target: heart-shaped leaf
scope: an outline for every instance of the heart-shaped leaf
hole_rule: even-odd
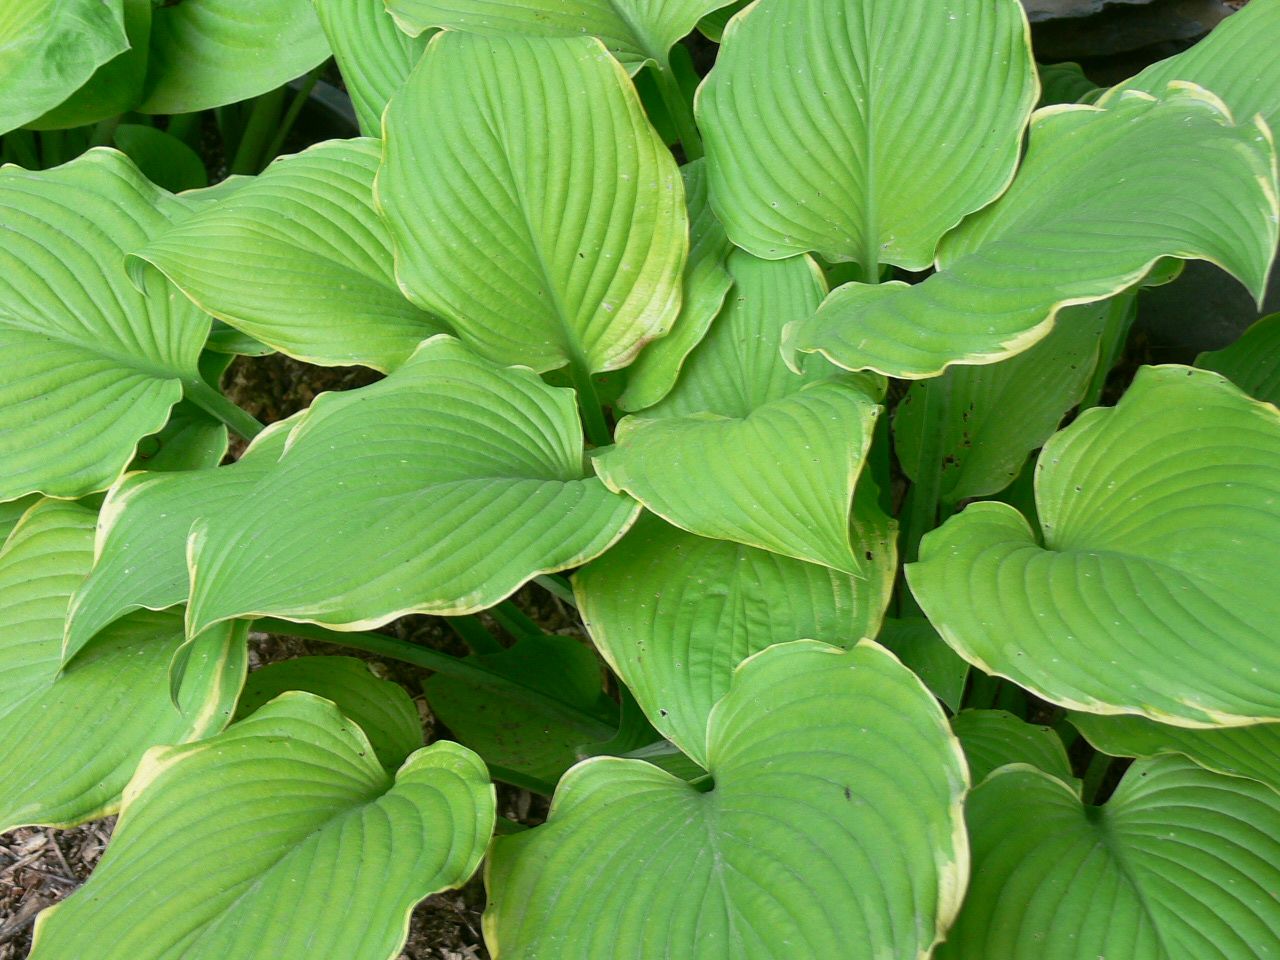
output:
[[[1222,349],[1201,354],[1195,363],[1199,367],[1215,371],[1225,376],[1244,391],[1256,399],[1280,405],[1280,312],[1261,319],[1254,324],[1232,344]]]
[[[571,364],[578,372],[598,372],[626,366],[646,342],[667,333],[679,310],[689,228],[678,167],[648,121],[626,73],[592,38],[558,39],[489,38],[449,32],[438,34],[385,117],[385,160],[375,188],[396,248],[396,274],[404,291],[420,306],[449,321],[469,344],[493,359],[545,371]]]
[[[931,265],[939,238],[969,213],[986,205],[1006,188],[1017,164],[1021,135],[1037,96],[1026,18],[1017,0],[993,0],[977,4],[952,0],[761,0],[730,21],[716,66],[698,93],[697,112],[705,133],[713,206],[735,244],[769,260],[814,251],[831,261],[855,260],[873,274],[881,262],[919,270]]]
[[[466,749],[444,741],[415,752],[393,776],[382,769],[364,733],[329,702],[304,692],[286,693],[216,738],[190,746],[157,748],[147,754],[126,791],[123,812],[105,856],[81,891],[41,915],[36,928],[32,960],[155,960],[180,955],[195,960],[383,960],[399,954],[413,905],[431,893],[463,884],[481,860],[494,823],[494,794],[482,762]]]
[[[1270,956],[1280,949],[1280,906],[1274,893],[1280,882],[1280,794],[1248,780],[1219,776],[1178,757],[1135,762],[1106,806],[1084,806],[1071,786],[1027,766],[1012,766],[996,773],[972,792],[965,809],[973,848],[973,873],[963,911],[938,954],[939,960],[1083,960],[1117,957],[1126,960],[1245,960]]]
[[[1054,730],[1048,727],[1027,723],[1004,710],[964,710],[951,719],[952,729],[962,746],[967,759],[971,778],[974,783],[980,783],[993,771],[1008,764],[1019,763],[1031,765],[1065,782],[1072,782],[1072,770],[1062,741]]]
[[[184,742],[218,731],[229,721],[244,675],[247,660],[244,627],[220,626],[195,642],[190,649],[185,678],[175,704],[170,701],[169,661],[185,639],[180,615],[143,613],[120,621],[90,643],[76,662],[63,671],[61,654],[63,622],[70,595],[91,564],[94,513],[78,504],[44,501],[31,510],[0,552],[0,756],[0,832],[25,823],[68,826],[111,813],[143,753],[155,744]]]
[[[490,951],[509,960],[596,960],[603,956],[624,960],[680,955],[695,960],[851,956],[906,958],[926,957],[958,907],[968,855],[959,804],[967,784],[960,753],[931,694],[890,655],[867,640],[848,653],[815,641],[775,645],[745,662],[709,720],[705,751],[716,786],[706,793],[642,761],[598,757],[579,764],[561,781],[546,825],[493,843],[486,880],[490,898],[484,926]]]
[[[1275,642],[1275,624],[1280,621],[1280,411],[1248,398],[1219,375],[1184,367],[1144,367],[1116,408],[1093,408],[1045,444],[1036,472],[1036,499],[1044,545],[1020,513],[1003,503],[977,502],[924,538],[920,562],[906,568],[911,588],[929,618],[952,647],[983,671],[1008,677],[1045,699],[1086,712],[1138,714],[1183,726],[1241,725],[1280,717],[1280,649]]]
[[[985,364],[1019,353],[1047,335],[1062,307],[1105,299],[1135,284],[1163,257],[1210,260],[1224,267],[1261,299],[1280,227],[1274,151],[1269,133],[1247,116],[1236,120],[1217,98],[1188,84],[1174,84],[1157,98],[1133,90],[1109,102],[1108,107],[1064,106],[1040,110],[1032,121],[1029,149],[1014,183],[998,202],[968,219],[940,245],[937,273],[913,286],[898,282],[879,285],[849,284],[834,291],[814,318],[796,325],[788,340],[791,349],[820,352],[840,366],[909,378],[934,377],[952,363]]]

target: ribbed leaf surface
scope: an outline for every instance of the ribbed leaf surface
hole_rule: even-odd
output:
[[[1275,404],[1280,404],[1280,312],[1263,318],[1253,325],[1236,341],[1223,349],[1202,354],[1197,359],[1196,366],[1221,373],[1253,398]]]
[[[159,430],[182,393],[182,380],[199,380],[197,362],[210,320],[168,288],[161,276],[146,278],[143,294],[131,284],[123,266],[125,254],[170,225],[166,216],[180,209],[170,196],[146,181],[122,154],[100,148],[56,169],[33,173],[11,166],[0,170],[0,351],[8,372],[0,383],[0,501],[37,491],[59,497],[74,497],[107,488],[126,468],[140,439]]]
[[[462,884],[476,868],[493,828],[494,792],[479,758],[456,744],[441,742],[414,753],[393,777],[383,770],[363,732],[327,701],[306,693],[287,693],[216,738],[186,747],[157,748],[147,755],[126,792],[124,809],[107,852],[83,890],[40,916],[31,957],[35,960],[159,960],[182,956],[188,960],[381,960],[398,955],[414,904],[431,893]]]
[[[913,959],[925,956],[958,907],[968,858],[959,805],[966,783],[962,760],[935,700],[889,654],[868,641],[847,653],[814,641],[790,643],[764,651],[740,666],[731,689],[711,716],[705,739],[716,787],[707,794],[642,761],[598,757],[574,767],[560,783],[546,826],[494,841],[486,878],[490,899],[484,926],[490,951],[506,960],[643,960],[676,956],[697,960],[777,960],[796,956]]]
[[[906,568],[912,591],[939,632],[961,655],[987,672],[1007,676],[1045,699],[1089,713],[1134,713],[1181,726],[1238,725],[1280,717],[1280,655],[1274,627],[1280,619],[1280,510],[1280,416],[1275,407],[1253,401],[1216,374],[1182,366],[1143,368],[1117,408],[1092,408],[1046,444],[1037,467],[1036,498],[1044,546],[1026,520],[1007,504],[977,502],[924,538],[920,562]]]
[[[591,38],[561,39],[486,38],[445,31],[433,40],[401,95],[392,104],[386,116],[386,158],[375,187],[396,247],[396,272],[403,290],[419,305],[449,321],[464,339],[488,357],[545,371],[570,363],[597,372],[626,366],[647,341],[668,332],[678,312],[688,241],[688,225],[678,167],[647,119],[624,70]]]
[[[153,745],[197,739],[220,729],[229,721],[246,667],[245,629],[223,625],[194,643],[176,708],[170,697],[168,662],[184,638],[181,617],[170,614],[142,614],[121,621],[95,640],[74,663],[60,673],[63,620],[71,594],[91,563],[94,512],[75,504],[45,501],[31,511],[0,552],[0,756],[0,831],[24,824],[71,825],[111,813],[143,753]]]
[[[713,205],[735,244],[769,260],[814,250],[832,261],[854,260],[873,268],[882,262],[920,270],[932,263],[939,238],[966,216],[1003,192],[1017,164],[1021,135],[1035,101],[1036,83],[1025,16],[1017,0],[974,3],[950,0],[761,0],[733,19],[724,33],[719,61],[698,93],[698,115],[705,133]]]
[[[0,502],[0,545],[2,545],[25,512],[41,500],[42,498],[35,494],[12,501]]]
[[[1072,771],[1063,743],[1054,730],[1048,727],[1027,723],[1004,710],[964,710],[951,719],[952,730],[962,745],[968,764],[972,783],[979,784],[996,769],[1009,764],[1021,763],[1030,765],[1068,783],[1072,781]]]
[[[816,639],[843,647],[877,633],[890,594],[896,562],[893,525],[874,506],[860,501],[853,528],[861,548],[870,554],[866,579],[730,542],[695,537],[646,514],[617,546],[575,575],[575,589],[583,619],[596,646],[627,685],[656,729],[705,766],[705,729],[711,709],[728,690],[735,668],[746,658],[771,645],[798,639]]]
[[[1107,298],[1138,282],[1161,257],[1209,260],[1223,266],[1260,298],[1276,245],[1278,222],[1274,149],[1269,134],[1245,116],[1234,121],[1219,100],[1197,88],[1180,85],[1161,92],[1160,100],[1135,91],[1112,100],[1106,110],[1088,106],[1045,108],[1032,121],[1029,149],[1014,183],[1001,199],[948,235],[939,252],[939,272],[919,284],[847,285],[833,292],[816,317],[795,327],[789,342],[793,349],[821,352],[840,366],[911,378],[935,376],[952,363],[989,363],[1019,353],[1047,335],[1062,307]]]
[[[548,387],[526,368],[502,368],[478,357],[451,337],[433,338],[391,376],[367,388],[320,397],[291,433],[284,456],[235,505],[205,514],[195,526],[188,550],[193,577],[188,619],[193,632],[227,618],[259,613],[353,629],[378,625],[410,612],[465,613],[492,606],[536,574],[577,566],[607,549],[633,521],[639,506],[584,475],[583,442],[571,391]]]
[[[1216,775],[1178,757],[1134,763],[1112,799],[1103,807],[1084,807],[1071,787],[1041,772],[1021,765],[997,773],[972,793],[965,809],[973,847],[974,873],[961,915],[937,955],[940,960],[1088,960],[1114,957],[1129,960],[1261,960],[1280,950],[1280,908],[1274,891],[1280,882],[1280,794],[1246,780]]]

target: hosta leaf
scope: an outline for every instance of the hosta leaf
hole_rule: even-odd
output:
[[[269,664],[249,675],[236,708],[236,719],[241,721],[281,694],[291,690],[306,691],[333,702],[344,716],[354,721],[366,735],[379,761],[388,770],[396,770],[409,755],[423,746],[423,728],[417,709],[405,689],[396,683],[375,677],[366,663],[355,658],[336,656],[310,656]]]
[[[980,783],[993,771],[1008,764],[1017,763],[1028,764],[1065,782],[1071,782],[1072,770],[1062,741],[1051,728],[1028,723],[1003,710],[963,710],[951,720],[952,729],[964,749],[973,783]]]
[[[869,641],[846,653],[821,643],[797,642],[771,648],[744,663],[711,717],[705,740],[715,787],[706,793],[642,761],[598,757],[578,765],[561,781],[546,825],[493,843],[486,878],[490,899],[483,926],[491,952],[509,960],[686,957],[692,960],[769,960],[789,956],[914,958],[926,956],[958,907],[968,858],[959,803],[967,783],[960,754],[935,701],[906,669]]]
[[[1234,343],[1220,350],[1204,353],[1197,358],[1196,366],[1221,373],[1250,396],[1280,406],[1280,312],[1261,319],[1254,324]]]
[[[719,43],[722,39],[723,33],[730,19],[746,6],[749,5],[750,0],[734,0],[729,5],[721,8],[703,17],[698,24],[698,31],[714,42]]]
[[[1006,768],[975,789],[965,806],[975,863],[962,914],[938,954],[939,960],[1093,960],[1103,957],[1130,960],[1260,960],[1280,950],[1280,908],[1274,892],[1280,881],[1280,795],[1260,785],[1208,772],[1179,757],[1134,763],[1111,800],[1103,807],[1085,807],[1071,786],[1026,766]]]
[[[106,854],[81,892],[40,915],[31,956],[35,960],[68,960],[90,956],[103,960],[159,960],[180,955],[192,960],[384,960],[399,953],[414,904],[431,893],[462,884],[479,863],[494,822],[494,794],[481,761],[459,745],[441,742],[414,753],[393,776],[380,766],[363,732],[327,701],[306,693],[286,693],[214,739],[184,747],[157,748],[147,755],[126,792],[123,811]]]
[[[98,148],[59,168],[33,173],[11,166],[0,169],[0,352],[10,373],[0,385],[0,501],[37,491],[59,497],[74,497],[107,488],[127,466],[140,439],[162,428],[186,381],[199,381],[197,360],[209,327],[209,319],[171,290],[159,276],[146,279],[142,293],[131,284],[123,266],[124,254],[168,226],[167,215],[181,210],[172,198],[146,181],[121,153]]]
[[[372,137],[380,137],[382,114],[391,97],[401,88],[426,46],[429,35],[412,38],[398,29],[382,0],[313,0],[319,18],[339,66],[345,87],[350,96],[363,134]]]
[[[886,618],[877,640],[914,672],[937,697],[953,711],[959,711],[970,666],[944,642],[927,620],[920,616],[902,619]]]
[[[1239,725],[1280,717],[1280,650],[1274,640],[1280,605],[1276,550],[1280,538],[1280,416],[1275,407],[1251,400],[1218,375],[1185,367],[1144,367],[1117,408],[1092,408],[1046,444],[1037,468],[1036,499],[1045,546],[1017,510],[995,501],[974,504],[924,538],[920,562],[906,568],[912,591],[933,624],[959,653],[986,672],[1006,676],[1045,699],[1089,713],[1134,713],[1182,726]]]
[[[882,262],[920,270],[932,263],[938,240],[966,215],[990,202],[1006,188],[1017,162],[1021,135],[1037,96],[1025,14],[1015,0],[976,3],[930,0],[761,0],[730,21],[717,64],[699,92],[697,110],[706,137],[712,203],[735,244],[769,260],[814,250],[830,261],[854,260],[873,271]]]
[[[228,617],[262,614],[353,629],[378,625],[410,612],[455,614],[491,607],[535,575],[579,565],[607,549],[632,523],[639,507],[584,473],[583,442],[571,392],[546,386],[527,368],[503,368],[480,358],[451,337],[431,339],[390,377],[367,388],[320,397],[291,433],[283,457],[235,504],[203,515],[188,546],[193,587],[187,616],[193,633]]]
[[[200,156],[186,143],[166,132],[145,124],[118,124],[113,135],[115,145],[131,159],[148,179],[165,189],[175,192],[208,187],[208,173]]]
[[[1160,724],[1142,717],[1126,716],[1101,716],[1074,712],[1069,719],[1096,749],[1113,756],[1153,757],[1168,754],[1178,754],[1188,757],[1201,766],[1221,773],[1258,780],[1280,791],[1280,724],[1264,724],[1218,729],[1194,730]]]
[[[1038,112],[1032,122],[1028,152],[1012,186],[1001,199],[950,234],[939,250],[939,271],[920,284],[845,285],[834,292],[815,317],[794,327],[789,346],[804,352],[819,351],[840,366],[911,378],[935,376],[951,363],[989,363],[1019,353],[1047,335],[1062,307],[1105,299],[1135,284],[1163,257],[1210,260],[1224,267],[1260,298],[1276,244],[1278,222],[1274,149],[1269,134],[1246,116],[1235,122],[1220,100],[1183,83],[1162,92],[1160,100],[1136,91],[1114,99],[1106,108],[1061,105]]]
[[[414,34],[432,26],[491,36],[524,36],[557,38],[578,37],[584,34],[599,38],[613,55],[633,74],[651,60],[666,68],[669,51],[676,42],[694,30],[701,18],[732,0],[387,0],[387,7],[403,28]]]
[[[877,633],[891,590],[896,562],[893,524],[861,496],[853,528],[860,548],[871,554],[865,579],[731,542],[695,537],[646,514],[617,546],[574,576],[580,612],[595,644],[635,697],[656,729],[705,767],[705,733],[708,714],[728,689],[734,670],[744,659],[771,645],[798,639],[817,639],[843,647]]]
[[[65,0],[55,4],[45,0],[7,0],[0,12],[0,128],[0,134],[28,123],[57,106],[85,84],[98,67],[127,50],[130,43],[125,29],[124,0]]]
[[[0,831],[24,824],[70,825],[110,813],[143,754],[150,746],[199,738],[222,728],[229,721],[246,667],[245,630],[222,625],[194,643],[176,708],[169,698],[168,669],[172,655],[184,639],[181,616],[145,613],[121,621],[95,640],[72,665],[60,673],[63,619],[71,593],[88,569],[91,557],[94,512],[75,504],[45,501],[31,511],[0,552],[0,755]]]
[[[1085,100],[1086,96],[1100,89],[1085,74],[1081,66],[1072,61],[1037,66],[1041,84],[1041,94],[1038,106],[1046,106],[1077,103]]]
[[[364,364],[386,371],[406,359],[423,339],[443,331],[442,323],[407,301],[395,284],[390,236],[374,210],[372,187],[380,156],[379,141],[362,139],[324,142],[296,155],[277,160],[263,173],[225,199],[189,217],[135,253],[156,266],[201,308],[245,333],[295,358],[326,365]]]
[[[627,365],[646,342],[667,333],[679,309],[689,230],[677,165],[648,122],[625,72],[591,39],[493,39],[447,32],[437,35],[385,118],[386,156],[375,187],[396,247],[396,272],[403,290],[419,305],[449,321],[472,346],[493,359],[548,370],[570,364],[596,373]]]
[[[173,407],[168,421],[162,430],[140,441],[131,469],[153,471],[173,471],[196,470],[217,466],[226,454],[229,442],[227,428],[191,402],[182,401]]]
[[[725,266],[732,246],[708,202],[705,160],[700,159],[681,167],[689,215],[690,249],[685,268],[681,310],[670,333],[645,347],[627,373],[627,385],[617,404],[624,410],[633,411],[651,406],[665,397],[675,384],[685,360],[706,334],[733,284],[733,278]]]
[[[311,0],[256,0],[249,16],[240,0],[183,0],[157,6],[153,15],[147,97],[139,109],[144,113],[169,114],[192,112],[248,99],[273,89],[319,65],[331,54]]]
[[[0,503],[0,547],[2,545],[23,515],[28,510],[42,499],[37,495],[31,495],[19,499]]]

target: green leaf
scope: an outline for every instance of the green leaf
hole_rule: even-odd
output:
[[[193,582],[188,617],[193,634],[220,620],[247,615],[271,615],[344,629],[368,629],[409,613],[462,614],[493,606],[535,575],[577,566],[605,551],[632,524],[639,507],[584,473],[583,441],[571,391],[546,386],[528,368],[503,368],[478,357],[453,338],[440,336],[427,341],[412,358],[385,380],[359,390],[321,395],[291,431],[282,458],[235,503],[208,512],[196,523],[188,549]]]
[[[681,167],[687,203],[690,228],[690,247],[685,269],[681,310],[670,333],[646,346],[628,370],[626,387],[617,404],[624,410],[636,411],[657,403],[671,391],[688,356],[705,336],[733,284],[733,278],[725,266],[732,247],[708,203],[705,160],[700,159]]]
[[[180,204],[144,179],[126,157],[112,150],[96,149],[57,169],[33,173],[11,166],[0,169],[0,348],[11,373],[0,385],[0,501],[38,492],[67,499],[106,489],[126,468],[140,439],[161,429],[182,393],[184,381],[199,381],[197,360],[209,329],[209,319],[169,289],[161,276],[147,278],[141,291],[131,285],[123,267],[124,254],[168,226],[168,216],[181,212]]]
[[[1026,18],[1017,0],[972,3],[925,0],[760,0],[729,22],[717,64],[698,93],[697,113],[705,134],[712,203],[733,242],[762,258],[777,259],[813,250],[829,261],[854,260],[872,272],[885,262],[917,270],[931,265],[939,239],[965,216],[994,200],[1008,185],[1018,159],[1021,135],[1037,96]]]
[[[996,773],[971,793],[966,810],[973,850],[973,873],[963,909],[938,960],[1092,960],[1102,957],[1130,960],[1239,960],[1268,957],[1280,949],[1280,908],[1274,895],[1280,876],[1280,795],[1248,780],[1218,776],[1177,757],[1134,763],[1110,801],[1103,807],[1083,806],[1073,788],[1038,770],[1019,765]]]
[[[915,673],[936,696],[954,712],[959,710],[970,666],[946,644],[925,618],[911,617],[903,619],[885,618],[877,640]]]
[[[2,545],[26,511],[43,499],[37,495],[30,495],[16,500],[0,503],[0,547]]]
[[[249,16],[240,0],[185,0],[157,6],[153,14],[147,97],[138,109],[150,114],[175,114],[193,112],[246,100],[276,88],[322,63],[331,54],[311,0],[256,0]]]
[[[876,286],[850,284],[835,290],[815,317],[792,328],[788,347],[805,352],[820,352],[841,366],[915,379],[937,375],[951,363],[988,364],[1025,350],[1048,334],[1061,308],[1108,298],[1139,282],[1161,258],[1206,259],[1224,267],[1260,298],[1276,245],[1278,214],[1274,152],[1269,133],[1245,117],[1237,124],[1219,100],[1199,89],[1180,83],[1156,98],[1135,91],[1112,100],[1106,110],[1090,106],[1058,106],[1039,111],[1032,120],[1029,149],[1014,183],[999,201],[966,221],[943,242],[938,255],[939,272],[913,287],[897,281]]]
[[[149,180],[167,190],[175,192],[208,187],[208,175],[202,159],[186,143],[167,133],[145,124],[121,124],[116,127],[114,139],[116,146],[129,157]]]
[[[1041,84],[1041,93],[1038,106],[1049,106],[1061,104],[1072,104],[1085,101],[1086,97],[1100,89],[1085,74],[1080,64],[1073,62],[1062,62],[1037,66]]]
[[[387,0],[387,7],[405,31],[416,34],[428,28],[439,27],[492,37],[521,36],[551,38],[579,37],[584,34],[600,39],[610,52],[634,75],[650,60],[666,69],[669,51],[676,42],[693,31],[700,19],[731,0]]]
[[[423,684],[430,710],[458,740],[478,753],[494,768],[494,776],[502,780],[513,774],[553,784],[561,774],[580,759],[579,747],[610,739],[618,728],[618,708],[603,692],[601,666],[592,649],[577,638],[554,636],[528,636],[501,653],[469,658],[527,688],[525,696],[518,696],[516,687],[494,685],[436,673]]]
[[[0,115],[0,134],[22,126],[58,106],[89,80],[96,69],[130,48],[125,26],[125,0],[66,0],[55,4],[44,0],[7,0],[0,12]]]
[[[393,772],[415,751],[423,746],[423,728],[417,709],[404,688],[397,683],[377,678],[366,663],[356,658],[330,655],[303,657],[267,665],[249,674],[236,709],[236,721],[242,720],[281,694],[291,690],[304,691],[331,701],[343,715],[356,723],[367,736],[380,763]]]
[[[697,28],[699,32],[712,41],[717,43],[721,42],[724,31],[730,19],[744,8],[749,5],[750,0],[735,0],[728,5],[703,17],[699,22]]]
[[[951,719],[951,727],[964,749],[973,783],[980,783],[997,769],[1009,764],[1028,764],[1066,783],[1072,782],[1072,771],[1063,743],[1055,731],[1049,727],[1027,723],[1004,710],[964,710]]]
[[[392,96],[399,91],[426,47],[430,35],[424,34],[413,39],[399,30],[382,0],[312,0],[341,72],[345,88],[351,99],[362,131],[367,137],[381,136],[381,116]]]
[[[409,302],[396,286],[390,236],[374,210],[372,187],[380,156],[378,140],[328,141],[274,162],[265,172],[218,203],[206,207],[134,253],[158,268],[200,307],[235,328],[295,358],[324,365],[365,364],[386,372],[405,360],[423,339],[443,331],[441,323]]]
[[[1263,318],[1255,323],[1234,343],[1220,350],[1203,353],[1197,358],[1196,366],[1215,371],[1225,376],[1244,391],[1256,399],[1280,405],[1280,312]]]
[[[396,273],[402,288],[418,305],[448,320],[469,344],[492,359],[545,371],[567,365],[593,373],[627,366],[646,342],[667,333],[679,310],[689,230],[678,167],[646,118],[626,73],[591,39],[493,39],[448,32],[436,35],[401,95],[390,104],[385,121],[385,160],[375,188],[396,248]]]
[[[456,744],[440,742],[414,753],[393,777],[380,766],[364,733],[327,701],[306,693],[288,692],[214,739],[190,746],[157,748],[145,757],[127,791],[121,817],[106,854],[83,889],[39,917],[32,960],[156,960],[181,955],[191,960],[384,960],[397,954],[405,939],[411,907],[431,893],[461,885],[479,864],[494,823],[494,793],[480,759]]]
[[[705,767],[706,718],[729,687],[733,672],[743,660],[771,645],[798,639],[815,639],[846,647],[877,633],[891,590],[896,565],[895,528],[864,496],[855,514],[854,532],[861,547],[872,554],[866,580],[732,542],[694,537],[647,513],[618,545],[574,577],[579,610],[595,645],[634,695],[655,728]]]
[[[906,957],[926,957],[959,906],[967,857],[960,804],[967,782],[959,750],[933,697],[886,652],[868,641],[847,653],[816,642],[793,642],[764,651],[739,667],[730,691],[713,711],[705,736],[715,787],[706,793],[642,761],[600,757],[580,763],[561,781],[546,825],[493,842],[486,878],[490,898],[483,925],[490,951],[506,959],[637,960],[671,956],[700,960],[851,956]]]
[[[1185,367],[1144,367],[1117,407],[1091,409],[1046,444],[1037,467],[1036,497],[1044,546],[1022,515],[1004,503],[975,503],[923,539],[920,562],[906,568],[912,591],[935,627],[956,651],[985,672],[1005,676],[1051,702],[1090,713],[1133,713],[1182,726],[1241,725],[1280,717],[1280,650],[1274,640],[1280,614],[1277,547],[1280,541],[1280,411],[1250,399],[1218,375]]]
[[[1101,716],[1073,712],[1068,719],[1097,750],[1113,756],[1153,757],[1171,754],[1186,756],[1201,766],[1219,773],[1253,779],[1280,791],[1280,724],[1264,724],[1218,729],[1192,730],[1157,723],[1142,717],[1126,716]]]
[[[221,626],[194,642],[176,709],[171,702],[167,676],[170,658],[184,639],[180,616],[145,613],[123,620],[99,636],[67,670],[61,670],[63,619],[72,592],[90,566],[95,514],[76,504],[45,501],[31,510],[0,552],[0,751],[0,832],[25,823],[69,826],[111,813],[143,753],[152,745],[197,739],[221,729],[230,719],[247,663],[244,628]]]
[[[209,468],[219,465],[228,450],[229,439],[226,427],[189,401],[182,401],[173,407],[168,421],[162,430],[140,441],[130,469],[153,471],[183,471]]]

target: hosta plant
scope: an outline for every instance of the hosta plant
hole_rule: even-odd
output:
[[[1136,365],[1127,339],[1145,287],[1171,282],[1186,259],[1216,263],[1262,301],[1280,230],[1274,126],[1280,119],[1280,0],[1255,0],[1197,46],[1105,91],[1063,70],[1040,77],[1018,0],[446,0],[272,0],[248,18],[230,1],[13,3],[0,17],[3,167],[0,183],[0,826],[69,826],[119,811],[109,850],[83,889],[39,916],[35,960],[384,960],[398,956],[414,904],[483,870],[487,949],[502,960],[847,958],[851,960],[1258,960],[1280,954],[1280,324],[1274,316],[1192,364]],[[375,374],[265,428],[220,390],[222,373],[275,352],[317,366],[364,366]],[[363,135],[314,142],[259,169],[280,147],[331,51]],[[428,745],[410,694],[340,648],[429,670],[420,693],[447,736]],[[301,636],[330,651],[245,672],[250,631]],[[448,618],[470,655],[412,641],[398,623],[414,614]],[[494,781],[551,798],[546,818],[500,818]],[[527,615],[533,593],[548,590],[583,629],[553,633]],[[232,178],[208,183],[193,129],[212,134]],[[292,101],[278,84],[309,69]]]

